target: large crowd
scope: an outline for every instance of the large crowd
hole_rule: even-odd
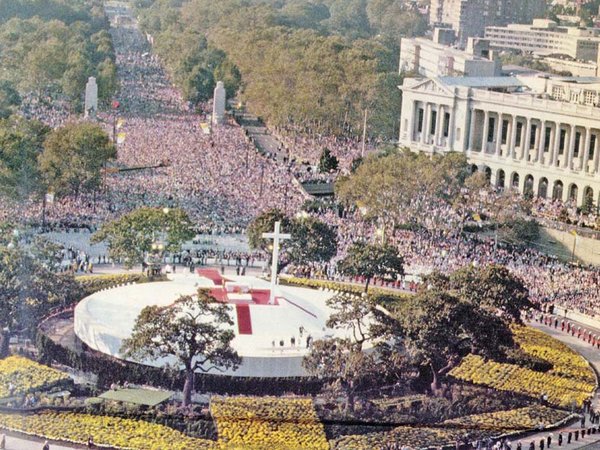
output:
[[[206,113],[193,111],[170,82],[158,59],[149,52],[148,44],[136,29],[121,27],[112,29],[121,88],[118,98],[119,133],[118,156],[112,170],[107,171],[103,191],[57,199],[51,204],[43,205],[38,201],[25,202],[18,205],[5,204],[0,214],[6,218],[13,214],[16,209],[24,220],[37,224],[43,220],[53,226],[93,226],[141,206],[182,207],[200,227],[221,230],[238,230],[245,227],[256,213],[275,207],[296,211],[305,200],[297,184],[292,183],[292,174],[284,167],[258,153],[239,126],[233,122],[213,127],[211,135],[204,134],[200,124],[209,121]],[[24,112],[27,117],[39,119],[51,126],[58,126],[70,119],[67,114],[56,114],[56,106],[49,107],[50,103],[29,101]],[[111,135],[113,130],[114,111],[99,114],[99,120]],[[133,168],[137,170],[118,171]]]
[[[37,200],[16,205],[5,202],[0,208],[0,218],[14,216],[16,210],[26,221],[37,224],[43,219],[54,230],[85,227],[93,231],[100,223],[142,206],[183,207],[202,231],[239,232],[260,212],[276,207],[292,214],[300,209],[306,199],[293,176],[301,180],[314,178],[317,163],[323,149],[327,147],[340,163],[339,172],[317,176],[327,181],[338,173],[348,173],[353,160],[361,156],[361,143],[355,139],[328,137],[292,128],[271,130],[295,162],[295,169],[291,172],[286,165],[259,153],[242,128],[232,121],[213,127],[211,134],[204,134],[201,123],[210,121],[210,105],[194,107],[182,99],[144,38],[135,28],[119,27],[112,29],[121,86],[118,111],[100,112],[99,121],[111,134],[118,113],[118,156],[113,170],[106,172],[103,191],[62,198],[44,206]],[[435,269],[448,272],[468,264],[502,263],[523,278],[535,302],[561,304],[591,314],[600,313],[600,300],[597,295],[600,282],[600,273],[597,269],[568,265],[534,250],[518,251],[490,240],[464,236],[454,227],[436,227],[440,223],[457,223],[461,215],[447,205],[424,202],[415,206],[426,219],[425,227],[415,230],[382,231],[404,256],[409,274],[421,274]],[[341,216],[333,209],[325,209],[313,213],[337,229],[339,237],[339,255],[325,267],[311,267],[307,274],[339,277],[334,267],[350,244],[359,238],[377,234],[376,226],[362,219],[359,211]],[[54,127],[73,119],[59,102],[53,102],[51,97],[25,97],[21,112],[27,117],[39,119]],[[565,214],[571,222],[585,225],[595,221],[595,215],[583,214],[575,208],[548,200],[534,200],[533,215],[552,219]]]

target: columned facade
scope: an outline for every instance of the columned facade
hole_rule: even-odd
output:
[[[400,144],[418,152],[439,153],[453,151],[466,153],[471,164],[489,172],[492,183],[501,188],[517,188],[520,192],[547,198],[556,198],[566,201],[571,200],[581,205],[586,197],[591,196],[597,205],[600,193],[600,108],[584,106],[573,107],[568,103],[515,94],[503,93],[460,85],[445,84],[443,77],[422,80],[406,79],[402,87],[403,97],[400,136]]]

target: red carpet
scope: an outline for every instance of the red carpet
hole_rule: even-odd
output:
[[[249,305],[245,304],[236,304],[236,308],[238,325],[239,335],[252,335],[252,328],[250,310]]]
[[[269,290],[261,289],[255,289],[251,291],[251,292],[253,305],[263,305],[270,306],[268,304],[270,292]],[[226,290],[222,288],[214,288],[210,290],[210,294],[218,301],[223,303],[234,304],[249,304],[245,301],[241,301],[231,300],[228,298]],[[279,302],[276,298],[274,305],[279,305]]]
[[[223,277],[222,277],[218,270],[214,269],[197,269],[197,273],[201,276],[210,279],[214,284],[218,286],[222,286],[224,283],[224,281],[232,281],[228,279]]]

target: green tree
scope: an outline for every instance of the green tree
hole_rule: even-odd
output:
[[[360,297],[355,295],[344,294],[333,297],[326,302],[333,311],[327,321],[328,328],[351,330],[353,341],[357,346],[361,351],[364,344],[371,336],[371,328],[367,321],[367,317],[374,314],[375,310],[375,305],[370,297]]]
[[[510,272],[505,266],[495,265],[488,265],[480,267],[467,266],[451,274],[449,278],[449,286],[460,298],[476,306],[487,309],[492,313],[500,313],[503,318],[509,321],[521,323],[521,313],[527,310],[533,306],[529,298],[529,293],[522,280]]]
[[[15,333],[32,333],[42,317],[48,313],[51,308],[65,305],[79,297],[79,288],[71,275],[57,275],[33,257],[21,247],[12,245],[8,247],[0,246],[0,358],[7,356],[10,337]]]
[[[43,142],[50,129],[38,121],[29,121],[13,115],[10,119],[0,120],[0,192],[13,199],[26,200],[30,195],[41,191],[40,174],[38,164],[38,158],[43,150]]]
[[[133,211],[101,226],[99,230],[92,236],[92,242],[107,242],[110,256],[115,259],[122,259],[127,267],[144,262],[145,255],[152,250],[152,246],[159,241],[163,243],[165,251],[172,252],[179,251],[182,243],[193,238],[193,225],[186,213],[180,209],[166,209],[144,207]]]
[[[106,133],[100,126],[88,123],[73,123],[57,129],[49,133],[44,143],[44,150],[39,159],[40,170],[45,183],[59,195],[73,194],[77,196],[82,191],[91,191],[99,188],[101,184],[102,169],[109,160],[116,158],[116,149]]]
[[[6,80],[0,80],[0,119],[5,119],[15,112],[15,107],[21,105],[21,98],[18,92],[10,81]]]
[[[285,250],[288,257],[291,261],[300,264],[311,262],[326,262],[335,256],[337,249],[337,232],[325,223],[313,217],[306,218],[297,218],[292,220],[289,229],[291,236],[290,241],[285,241]]]
[[[154,360],[171,356],[176,358],[178,365],[185,372],[185,381],[183,393],[183,406],[190,406],[193,387],[194,373],[198,371],[205,373],[215,370],[224,372],[228,369],[237,369],[242,360],[230,345],[236,334],[231,329],[234,323],[229,314],[229,306],[218,302],[205,291],[200,289],[196,296],[182,296],[170,305],[161,307],[155,305],[145,307],[137,318],[130,337],[122,342],[121,352],[127,357],[142,361],[147,359]]]
[[[345,409],[347,414],[354,414],[356,394],[361,385],[370,383],[380,372],[380,368],[376,361],[374,354],[361,351],[358,345],[349,339],[334,338],[336,339],[318,340],[313,343],[310,353],[303,358],[302,365],[311,375],[327,380],[326,386],[329,392],[337,398],[341,393],[345,398]]]
[[[402,337],[408,355],[417,366],[430,371],[432,379],[431,390],[436,391],[440,385],[440,378],[457,365],[461,358],[469,352],[487,357],[495,357],[502,354],[504,348],[513,347],[512,335],[506,323],[493,314],[472,304],[465,302],[450,294],[434,288],[429,290],[424,290],[408,300],[397,317],[402,329]]]
[[[381,245],[358,242],[351,245],[345,258],[339,262],[338,269],[342,274],[349,276],[362,276],[366,280],[364,293],[368,292],[369,284],[374,277],[380,277],[395,280],[399,276],[404,274],[404,260],[395,247],[388,245]]]
[[[333,155],[332,155],[330,150],[326,146],[322,152],[319,162],[318,169],[320,173],[328,173],[334,171],[338,169],[339,162],[337,158]]]
[[[262,238],[263,233],[271,232],[273,231],[275,222],[280,221],[282,225],[282,230],[288,230],[290,225],[290,220],[285,216],[283,212],[277,209],[271,209],[259,215],[248,225],[247,234],[249,245],[252,249],[261,249],[267,251],[272,241]]]

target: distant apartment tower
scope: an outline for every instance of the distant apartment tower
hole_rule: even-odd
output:
[[[454,42],[454,30],[435,28],[432,40],[424,38],[402,38],[400,49],[400,72],[417,74],[428,77],[443,76],[473,76],[486,77],[500,75],[501,69],[500,62],[494,58],[489,49],[489,43],[483,38],[469,38],[467,48],[463,50],[451,47]]]
[[[464,47],[467,43],[468,37],[483,37],[487,26],[501,25],[512,23],[531,23],[534,18],[543,17],[546,9],[546,0],[431,0],[430,15],[430,22],[432,26],[439,25],[447,25],[454,29],[457,35],[459,46]]]
[[[510,24],[506,26],[490,26],[486,28],[485,35],[493,48],[511,50],[534,53],[538,55],[566,55],[578,61],[597,61],[600,38],[600,30],[594,28],[566,27],[558,26],[553,20],[537,19],[531,24]]]

